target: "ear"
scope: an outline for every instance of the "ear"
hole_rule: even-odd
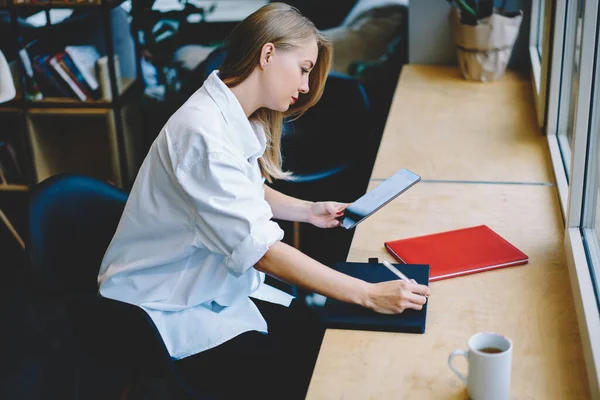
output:
[[[267,66],[272,60],[275,50],[275,46],[271,43],[267,43],[262,47],[261,52],[260,61],[260,65],[263,69],[267,67]]]

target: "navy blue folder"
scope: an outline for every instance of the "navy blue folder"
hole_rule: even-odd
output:
[[[409,309],[400,314],[392,315],[380,314],[357,305],[342,302],[328,298],[320,313],[322,320],[328,328],[381,331],[387,331],[411,333],[424,333],[426,324],[427,302],[420,311]],[[351,276],[373,283],[399,279],[382,264],[376,263],[336,263],[334,269]],[[415,279],[420,284],[429,285],[429,265],[392,264],[411,279]]]

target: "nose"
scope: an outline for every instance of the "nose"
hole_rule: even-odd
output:
[[[309,92],[309,88],[308,77],[306,76],[304,77],[303,77],[301,85],[298,89],[299,92],[305,94]]]

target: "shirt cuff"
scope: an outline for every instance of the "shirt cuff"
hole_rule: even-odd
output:
[[[239,277],[256,264],[274,243],[283,239],[284,233],[282,229],[274,221],[269,221],[265,224],[262,224],[253,228],[248,236],[234,248],[231,256],[226,258],[226,267],[234,276]]]

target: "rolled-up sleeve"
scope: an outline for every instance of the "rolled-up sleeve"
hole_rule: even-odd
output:
[[[210,153],[204,158],[189,168],[181,168],[177,171],[178,179],[182,188],[189,197],[194,209],[193,227],[196,231],[196,236],[202,245],[214,253],[225,255],[225,264],[230,273],[236,276],[240,276],[259,261],[273,244],[283,238],[283,232],[279,226],[271,220],[273,216],[271,209],[264,197],[262,182],[253,182],[246,173],[245,168],[250,168],[235,156],[225,153]]]

